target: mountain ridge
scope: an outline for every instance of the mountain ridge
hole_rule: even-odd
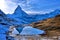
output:
[[[13,22],[10,22],[16,25],[17,24],[32,24],[30,23],[35,22],[43,20],[50,18],[56,17],[55,16],[60,14],[60,10],[58,9],[54,10],[56,11],[51,12],[48,14],[39,14],[33,15],[29,15],[25,12],[24,12],[20,6],[18,5],[13,14],[7,14],[7,19],[8,19]],[[13,20],[15,21],[12,21]]]

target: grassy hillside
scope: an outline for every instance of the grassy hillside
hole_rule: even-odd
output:
[[[44,30],[48,33],[46,34],[53,35],[57,35],[55,34],[60,35],[60,30],[59,32],[60,28],[60,15],[58,15],[53,18],[49,18],[41,21],[35,22],[31,24],[34,28],[38,28],[39,29]]]

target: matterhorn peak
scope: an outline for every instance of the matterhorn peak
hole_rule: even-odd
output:
[[[20,7],[20,6],[19,4],[15,10],[15,11],[18,10],[16,11],[21,10],[23,9]]]
[[[21,7],[19,6],[21,5],[18,5],[13,14],[20,17],[28,15],[27,14],[27,13],[23,11]]]

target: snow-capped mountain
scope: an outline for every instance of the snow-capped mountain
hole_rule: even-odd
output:
[[[17,24],[22,24],[26,23],[28,22],[24,21],[25,19],[23,18],[27,18],[25,17],[29,15],[28,14],[22,10],[22,9],[19,5],[15,10],[13,14],[12,13],[13,17],[13,20],[14,18],[17,22]]]
[[[46,14],[40,14],[32,15],[28,15],[26,12],[25,13],[19,5],[15,10],[13,14],[8,14],[6,17],[6,14],[0,10],[0,23],[3,23],[8,24],[8,23],[17,25],[18,24],[29,24],[33,22],[35,22],[49,18],[51,18],[59,14],[60,14],[60,10],[58,10],[58,9],[50,13]],[[1,20],[2,20],[2,21],[1,22]]]
[[[60,10],[58,10],[58,9],[52,12],[45,14],[40,14],[32,15],[28,15],[26,12],[25,13],[19,5],[18,6],[15,10],[13,14],[8,14],[6,17],[6,13],[5,15],[0,9],[0,16],[1,18],[0,19],[5,21],[2,22],[5,22],[7,24],[8,23],[16,25],[23,24],[29,24],[33,22],[35,22],[49,18],[55,17],[56,15],[60,14]]]
[[[18,6],[15,10],[13,14],[14,16],[19,17],[27,16],[28,14],[22,10],[22,9],[18,4]]]
[[[55,16],[60,14],[60,10],[58,9],[56,9],[56,10],[50,13],[49,12],[50,17],[55,17]]]
[[[43,19],[51,18],[55,17],[55,16],[60,14],[60,10],[58,9],[55,10],[55,11],[45,14],[39,14],[35,15],[36,19],[36,21],[45,20]]]
[[[9,15],[9,13],[7,16],[12,19],[16,20],[17,21],[12,23],[19,24],[27,24],[32,23],[35,19],[36,18],[29,15],[25,12],[24,12],[20,6],[18,6],[15,10],[13,14]]]

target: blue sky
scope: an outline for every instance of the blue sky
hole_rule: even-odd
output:
[[[5,13],[13,13],[17,6],[19,4],[24,11],[28,13],[32,13],[30,14],[35,13],[40,13],[41,14],[48,13],[54,10],[59,9],[60,9],[60,0],[4,0],[5,5],[4,6],[5,6],[7,7],[3,9],[1,8]],[[2,4],[3,5],[3,2]],[[0,4],[0,5],[1,5],[1,4]]]

